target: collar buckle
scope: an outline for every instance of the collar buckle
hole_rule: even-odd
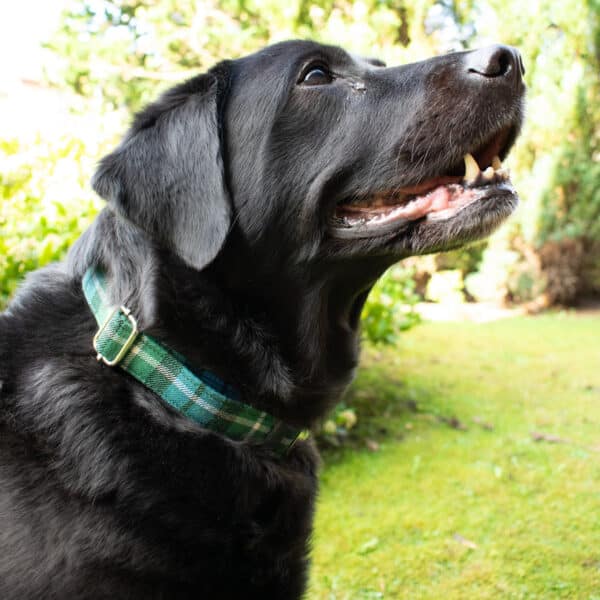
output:
[[[137,322],[129,309],[124,306],[120,306],[111,311],[93,338],[93,346],[97,354],[96,359],[111,367],[120,363],[131,347],[134,343],[139,333]],[[113,358],[108,358],[105,353],[110,347],[118,349]],[[125,340],[119,335],[124,327],[129,327],[131,330]]]

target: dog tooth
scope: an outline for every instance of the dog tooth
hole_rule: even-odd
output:
[[[492,165],[493,169],[497,171],[502,169],[502,163],[499,157],[497,156],[495,156],[492,160]]]
[[[468,183],[474,183],[477,179],[479,175],[480,171],[479,165],[473,156],[469,152],[464,156],[465,168],[465,175],[464,180]]]
[[[491,166],[490,166],[483,171],[482,175],[484,179],[484,180],[491,181],[494,177],[495,172],[493,167]]]

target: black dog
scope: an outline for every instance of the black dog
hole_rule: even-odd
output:
[[[378,61],[352,57],[339,48],[298,41],[279,44],[239,60],[222,62],[212,70],[172,89],[138,115],[121,145],[101,162],[92,185],[109,204],[72,250],[67,262],[32,274],[0,320],[0,598],[5,600],[130,598],[299,599],[305,588],[308,546],[316,488],[317,455],[311,441],[298,441],[281,457],[270,444],[234,440],[186,418],[121,369],[97,362],[91,341],[98,327],[82,292],[82,276],[91,265],[105,271],[113,303],[129,306],[141,329],[181,355],[192,369],[206,369],[237,390],[240,401],[266,412],[291,427],[308,428],[331,407],[352,378],[358,359],[359,316],[370,289],[387,267],[406,256],[453,248],[488,234],[512,212],[518,200],[500,164],[521,128],[523,91],[521,58],[514,49],[499,46],[387,69]]]

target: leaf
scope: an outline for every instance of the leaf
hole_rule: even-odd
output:
[[[454,540],[466,547],[473,550],[478,548],[478,545],[474,542],[468,539],[457,533],[456,532],[453,536]]]
[[[365,555],[370,553],[374,551],[378,548],[380,540],[376,537],[369,540],[360,546],[357,552],[360,555]]]

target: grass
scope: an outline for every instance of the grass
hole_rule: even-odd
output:
[[[347,400],[358,409],[359,423],[352,439],[355,448],[326,451],[314,539],[312,577],[308,599],[339,600],[370,598],[449,599],[482,598],[576,598],[600,600],[600,319],[561,313],[534,318],[522,318],[485,324],[423,324],[403,336],[400,348],[366,353],[363,368]]]

